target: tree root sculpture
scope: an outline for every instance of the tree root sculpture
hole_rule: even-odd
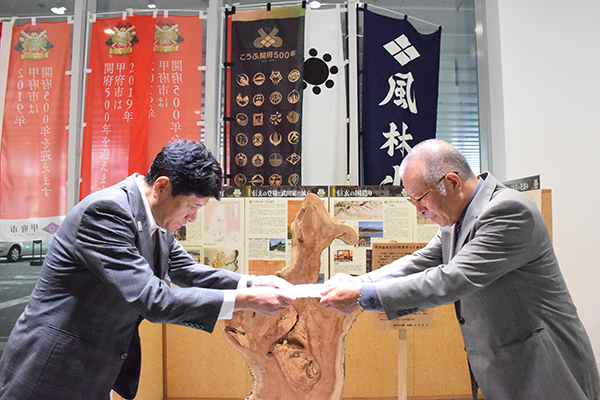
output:
[[[344,339],[360,311],[348,315],[322,307],[317,298],[300,298],[284,311],[268,316],[246,310],[234,312],[232,319],[220,324],[227,341],[240,353],[248,365],[253,379],[253,389],[246,399],[251,400],[341,400],[344,377]],[[321,253],[336,237],[348,244],[355,244],[359,238],[354,228],[337,220],[328,213],[321,199],[312,193],[305,197],[299,211],[290,227],[292,234],[291,263],[275,274],[294,284],[316,283],[319,275]]]

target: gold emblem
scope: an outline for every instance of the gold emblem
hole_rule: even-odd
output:
[[[277,167],[281,165],[283,161],[283,160],[282,156],[278,153],[273,153],[269,158],[269,162],[273,167]]]
[[[234,182],[236,186],[244,186],[246,183],[246,179],[245,175],[241,174],[237,174],[234,178]]]
[[[288,135],[288,142],[293,145],[297,144],[299,142],[300,138],[300,134],[296,131],[291,131]]]
[[[270,143],[274,145],[274,146],[278,146],[281,142],[282,140],[282,136],[280,133],[276,132],[275,132],[271,134],[269,138]]]
[[[299,184],[300,180],[300,178],[298,174],[295,173],[289,176],[288,182],[290,186],[296,186]]]
[[[263,84],[265,80],[265,76],[263,73],[259,72],[254,75],[253,80],[254,83],[259,86]]]
[[[299,113],[295,111],[292,111],[288,113],[287,118],[290,123],[294,124],[295,123],[299,121],[300,115]]]
[[[242,96],[241,92],[240,94],[239,92],[238,95],[236,97],[236,103],[241,107],[245,107],[249,102],[249,97],[247,96]]]
[[[238,74],[236,78],[236,81],[238,85],[243,86],[248,86],[249,84],[249,79],[248,75],[244,74]]]
[[[276,105],[280,103],[282,99],[282,96],[280,92],[274,91],[270,96],[270,102],[274,105]]]
[[[135,26],[132,26],[130,22],[126,21],[122,21],[114,28],[110,39],[107,40],[106,44],[110,46],[109,53],[115,55],[123,55],[132,53],[134,44],[138,42],[135,30]]]
[[[263,114],[261,113],[255,113],[257,114],[253,114],[253,126],[262,126],[263,124]]]
[[[241,126],[243,126],[247,125],[248,121],[248,117],[247,115],[243,113],[240,113],[236,115],[236,119],[237,123]]]
[[[293,104],[297,103],[300,99],[300,95],[299,92],[294,89],[288,94],[287,99],[289,103]]]
[[[264,162],[264,158],[261,154],[257,154],[252,157],[252,164],[257,168],[262,166]]]
[[[178,51],[179,45],[185,39],[179,34],[178,25],[169,20],[165,21],[160,20],[155,26],[155,30],[153,46],[153,51],[156,52],[166,53]]]
[[[288,75],[288,80],[292,83],[293,83],[299,80],[301,76],[301,73],[296,69],[295,69],[291,71],[290,72]]]
[[[264,178],[263,176],[259,174],[256,174],[251,178],[250,183],[254,186],[262,186],[264,183]]]
[[[271,124],[275,125],[279,125],[280,124],[282,120],[282,116],[281,113],[277,112],[270,116],[270,120]]]
[[[236,143],[241,146],[245,146],[248,142],[248,138],[244,133],[240,133],[236,135]]]
[[[264,140],[264,136],[260,133],[255,133],[252,139],[253,145],[258,147],[259,146],[263,144]]]
[[[42,31],[35,27],[28,27],[27,30],[21,31],[18,43],[15,47],[21,54],[21,59],[29,59],[34,60],[48,58],[49,54],[49,51],[53,46],[48,39],[46,30]]]
[[[263,104],[265,100],[264,95],[259,93],[259,94],[254,95],[253,100],[253,104],[258,107],[262,105]]]
[[[240,167],[242,167],[246,165],[248,160],[246,155],[242,153],[238,153],[237,155],[236,153],[235,160],[236,164]]]
[[[273,28],[268,35],[262,27],[258,31],[259,37],[254,40],[254,47],[258,48],[281,47],[283,43],[283,39],[277,36],[278,32],[279,32],[278,28]]]
[[[294,153],[287,157],[286,160],[293,165],[297,164],[300,160],[301,157],[298,154]]]
[[[274,174],[269,177],[269,182],[271,186],[280,186],[282,183],[282,179],[281,175],[277,174]]]
[[[273,70],[270,75],[270,79],[274,85],[277,85],[283,78],[280,71],[278,70]]]

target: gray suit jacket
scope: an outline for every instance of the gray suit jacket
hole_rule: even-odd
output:
[[[196,263],[170,233],[159,229],[156,250],[148,231],[147,217],[134,174],[115,186],[92,194],[78,204],[67,216],[57,232],[45,259],[40,276],[26,308],[14,327],[0,363],[0,400],[66,399],[107,400],[112,386],[125,398],[133,398],[138,386],[140,363],[138,324],[145,318],[152,322],[184,325],[211,332],[214,328],[223,300],[222,289],[235,289],[241,275],[222,269],[216,269]],[[164,279],[167,272],[172,282],[181,287],[170,287]]]
[[[363,280],[376,282],[376,289],[387,316],[391,319],[422,310],[457,301],[457,312],[470,365],[486,400],[573,400],[596,399],[600,393],[600,379],[590,342],[562,277],[545,222],[533,201],[525,195],[505,187],[488,173],[481,175],[486,180],[466,210],[461,231],[457,236],[453,227],[443,227],[425,248],[364,276]]]

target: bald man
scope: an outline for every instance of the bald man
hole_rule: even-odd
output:
[[[439,224],[441,228],[425,248],[370,273],[356,277],[339,274],[327,282],[330,286],[321,301],[323,305],[348,313],[360,306],[364,309],[385,311],[389,320],[448,303],[455,303],[456,313],[462,332],[472,375],[474,400],[479,386],[486,400],[596,400],[600,394],[600,380],[596,363],[588,336],[580,320],[562,275],[545,222],[533,201],[525,195],[504,186],[488,172],[476,178],[462,154],[450,144],[439,140],[429,140],[416,145],[402,163],[400,169],[406,194],[418,213]]]

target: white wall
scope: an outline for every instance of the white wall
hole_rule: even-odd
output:
[[[499,179],[510,179],[540,174],[542,187],[552,189],[554,234],[555,249],[570,291],[593,344],[596,360],[600,360],[600,196],[600,125],[600,31],[597,24],[600,19],[600,0],[551,1],[545,0],[480,0],[485,2],[488,14],[497,11],[498,29],[490,35],[490,55],[501,55],[493,60],[501,66],[501,76],[490,76],[493,94],[503,94],[503,118],[504,132],[491,133],[504,138],[505,152],[505,175]],[[502,118],[502,106],[493,111],[493,118]]]

